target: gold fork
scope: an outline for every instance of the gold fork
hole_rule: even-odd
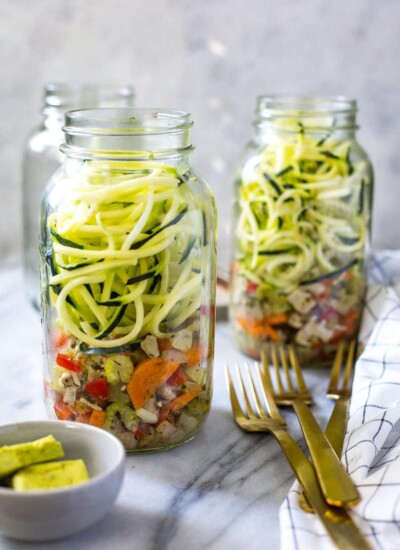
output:
[[[345,342],[340,343],[337,350],[332,368],[330,380],[328,386],[327,397],[336,400],[334,408],[325,431],[325,433],[337,455],[341,457],[345,434],[348,409],[351,395],[351,388],[350,379],[357,355],[357,342],[354,340],[349,343],[347,353],[346,359],[344,359],[345,349]],[[341,383],[340,381],[343,365],[344,369]]]
[[[339,458],[342,453],[343,446],[346,429],[346,423],[351,391],[350,379],[357,355],[357,342],[353,340],[348,344],[347,353],[345,357],[346,347],[346,343],[342,341],[339,345],[333,362],[330,379],[326,396],[337,401],[336,402],[325,430],[325,435],[331,444],[334,451]],[[299,503],[302,509],[307,512],[315,512],[302,493],[299,498]]]
[[[325,501],[320,489],[314,468],[288,432],[284,421],[279,412],[269,388],[261,374],[259,365],[255,364],[255,368],[265,408],[262,403],[248,365],[246,365],[248,384],[255,407],[251,404],[239,367],[237,367],[239,386],[244,403],[246,412],[243,412],[229,370],[225,366],[225,372],[231,404],[236,423],[244,430],[248,432],[271,432],[279,444],[294,473],[304,489],[306,495],[331,538],[338,548],[345,550],[367,550],[371,548],[345,509],[331,506]]]
[[[263,376],[266,384],[273,395],[278,405],[289,405],[293,407],[296,413],[315,468],[322,492],[328,503],[334,506],[353,506],[360,501],[360,495],[352,480],[305,402],[310,396],[304,380],[294,346],[290,344],[288,351],[283,344],[266,346],[262,350]],[[274,368],[277,381],[278,391],[275,393],[269,370],[268,351]],[[283,385],[281,374],[282,370],[286,379],[287,391]],[[294,372],[294,378],[290,372]]]

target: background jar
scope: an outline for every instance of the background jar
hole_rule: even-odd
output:
[[[373,177],[371,165],[367,155],[355,139],[356,123],[356,101],[346,98],[307,98],[262,96],[258,100],[255,123],[255,134],[245,151],[235,182],[233,257],[231,267],[231,289],[230,320],[235,340],[240,350],[259,359],[262,345],[266,342],[296,343],[304,362],[321,363],[330,358],[338,342],[355,336],[359,325],[366,279],[365,271],[369,242]]]
[[[132,86],[91,85],[47,84],[44,90],[44,97],[43,118],[39,127],[34,130],[28,138],[24,149],[22,190],[23,198],[23,253],[25,286],[29,300],[38,310],[40,302],[39,261],[38,243],[40,202],[43,191],[50,178],[62,163],[62,155],[60,151],[60,146],[63,141],[62,127],[65,112],[74,108],[101,107],[132,107],[134,95]]]
[[[67,113],[65,125],[64,166],[53,177],[43,198],[41,228],[41,263],[46,403],[50,415],[103,427],[116,435],[129,451],[148,451],[172,447],[193,437],[204,422],[210,407],[215,315],[215,237],[216,215],[213,197],[206,183],[192,168],[189,157],[193,149],[190,142],[191,119],[189,114],[176,111],[155,111],[148,109],[99,109]]]

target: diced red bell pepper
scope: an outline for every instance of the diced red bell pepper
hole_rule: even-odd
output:
[[[81,364],[76,361],[72,359],[67,355],[66,354],[58,353],[56,358],[56,362],[59,366],[71,371],[76,372],[81,372],[83,368]]]
[[[258,284],[248,280],[246,288],[248,293],[255,293],[258,287]]]
[[[88,383],[87,383],[84,388],[87,394],[91,397],[95,399],[107,399],[109,396],[109,392],[108,385],[106,379],[101,378]]]

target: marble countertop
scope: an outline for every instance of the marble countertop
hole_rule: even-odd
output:
[[[203,550],[243,550],[279,549],[279,508],[293,480],[292,473],[271,435],[245,434],[234,424],[223,376],[223,365],[247,360],[233,347],[227,322],[223,320],[217,323],[212,411],[200,434],[192,441],[176,449],[150,455],[131,455],[126,458],[126,475],[120,495],[111,513],[98,524],[70,538],[39,546],[50,550],[88,549],[149,550]],[[29,304],[23,292],[22,271],[18,265],[1,265],[0,270],[0,321],[1,325],[0,400],[0,417],[3,424],[19,421],[45,419],[42,397],[41,331],[39,315]],[[314,412],[323,424],[331,411],[331,404],[324,397],[328,371],[307,370],[306,379],[316,399]],[[38,546],[13,541],[0,536],[0,549],[19,550]],[[301,433],[293,412],[289,410],[284,413],[291,431],[297,440],[301,440]]]

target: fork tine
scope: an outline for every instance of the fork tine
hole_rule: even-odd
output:
[[[295,388],[292,382],[292,378],[290,372],[289,366],[288,365],[287,354],[285,348],[281,343],[279,346],[279,352],[281,360],[281,361],[287,382],[289,392],[294,392]],[[297,373],[296,376],[297,378]]]
[[[339,343],[334,360],[333,366],[331,371],[331,375],[328,387],[328,392],[332,393],[336,387],[337,389],[343,359],[344,349],[344,341]]]
[[[278,388],[279,393],[284,393],[285,391],[284,387],[283,386],[281,377],[280,373],[279,362],[276,351],[276,347],[274,346],[270,346],[271,357],[274,368],[276,378],[277,382]]]
[[[238,399],[236,393],[230,372],[227,365],[225,365],[225,376],[231,403],[232,409],[235,417],[243,417],[245,416]]]
[[[342,387],[343,390],[347,390],[348,388],[349,381],[354,364],[355,360],[356,353],[356,343],[353,339],[349,345],[348,352],[344,374],[343,376]]]
[[[253,419],[257,418],[254,412],[248,396],[248,394],[244,384],[242,376],[238,364],[236,364],[237,375],[239,382],[240,387],[243,395],[247,413],[249,418]]]
[[[267,350],[268,350],[267,345],[264,345],[261,352],[261,356],[263,369],[263,378],[268,387],[269,391],[273,394],[273,386],[270,374],[269,367],[269,363],[268,359]]]
[[[266,418],[267,416],[264,410],[255,387],[254,381],[248,363],[245,363],[245,366],[249,382],[249,386],[255,403],[258,414],[261,418]],[[255,363],[256,367],[257,369],[257,363]]]
[[[290,362],[292,367],[294,371],[297,382],[298,388],[301,392],[308,393],[308,389],[305,383],[304,379],[298,358],[293,344],[289,345],[289,352]]]
[[[262,392],[263,397],[268,411],[271,417],[272,418],[278,421],[283,425],[286,424],[283,418],[280,414],[274,399],[272,390],[267,381],[265,377],[265,368],[262,374],[261,369],[258,363],[256,363],[256,369]]]

